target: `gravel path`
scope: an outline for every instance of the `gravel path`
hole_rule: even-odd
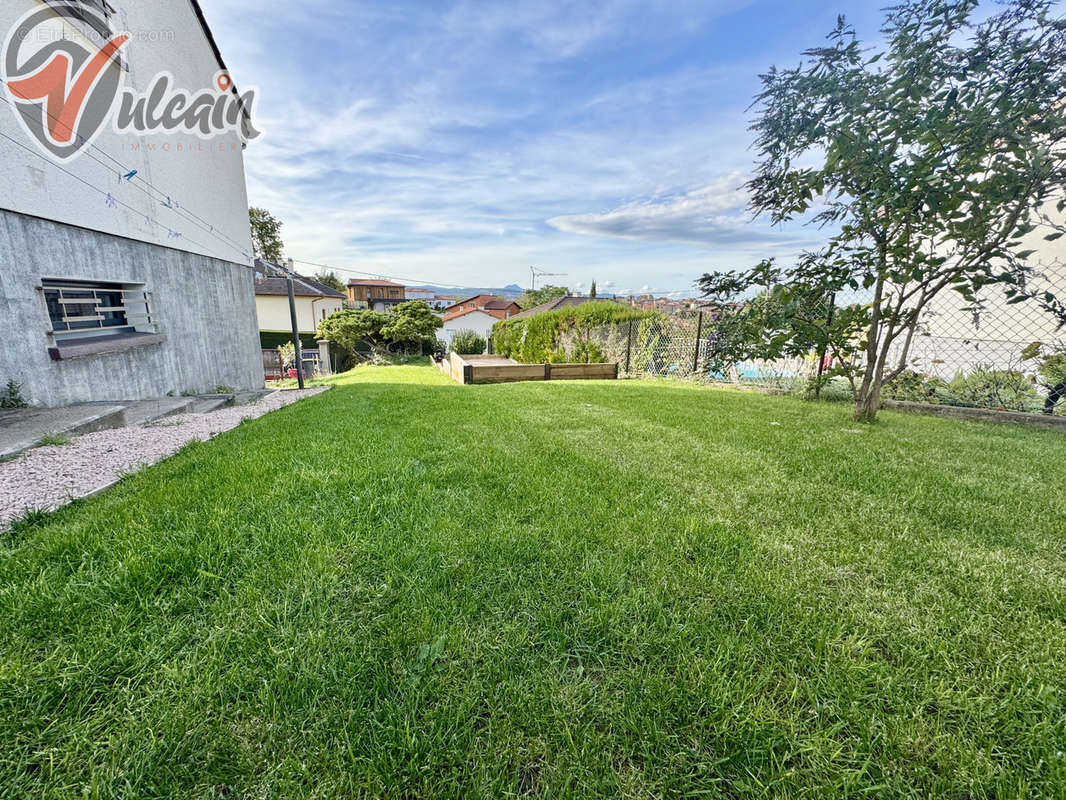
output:
[[[170,416],[149,424],[96,432],[73,438],[71,445],[38,447],[28,451],[9,462],[0,463],[0,530],[13,520],[32,510],[52,509],[106,487],[124,475],[168,457],[193,440],[205,440],[237,426],[244,419],[258,417],[299,400],[325,391],[328,387],[318,387],[313,389],[275,392],[251,404],[224,408],[204,414],[189,413]]]

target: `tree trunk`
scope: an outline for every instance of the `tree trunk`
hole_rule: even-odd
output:
[[[876,421],[877,414],[880,408],[881,402],[881,384],[880,380],[875,380],[869,388],[869,389],[861,393],[857,399],[854,414],[854,419],[859,422],[871,423]]]

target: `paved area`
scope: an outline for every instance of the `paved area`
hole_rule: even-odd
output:
[[[97,431],[74,437],[69,444],[35,447],[8,461],[0,463],[0,531],[13,520],[33,510],[51,510],[75,499],[94,495],[116,483],[122,476],[168,457],[192,441],[206,439],[237,426],[243,419],[256,417],[324,391],[331,387],[316,387],[310,389],[277,391],[246,405],[220,407],[206,412],[172,413],[148,423]]]
[[[35,408],[11,410],[0,413],[0,460],[6,459],[35,446],[45,436],[59,434],[71,436],[111,428],[125,424],[125,405],[104,405],[89,403],[50,409]]]

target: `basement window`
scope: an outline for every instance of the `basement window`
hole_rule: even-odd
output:
[[[49,5],[77,31],[88,39],[91,44],[101,47],[115,35],[116,9],[106,0],[43,0]],[[128,66],[120,50],[112,55],[111,60],[121,69],[128,72]]]
[[[90,38],[106,41],[113,35],[113,29],[112,18],[116,10],[105,0],[52,0],[52,5],[61,10],[63,14],[83,23],[94,34]]]
[[[165,336],[158,333],[153,319],[151,295],[142,284],[110,282],[93,282],[63,279],[44,279],[41,286],[51,326],[50,337],[54,345],[48,349],[54,361],[123,350],[165,341]]]

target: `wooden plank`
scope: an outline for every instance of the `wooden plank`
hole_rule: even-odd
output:
[[[457,353],[450,353],[450,374],[453,379],[460,383],[464,383],[464,368],[466,365],[465,361]]]
[[[596,363],[592,364],[551,364],[551,380],[568,379],[615,379],[617,372],[616,363]]]
[[[484,383],[495,383],[525,381],[544,380],[544,370],[543,365],[518,365],[473,366],[473,383],[477,384]]]

